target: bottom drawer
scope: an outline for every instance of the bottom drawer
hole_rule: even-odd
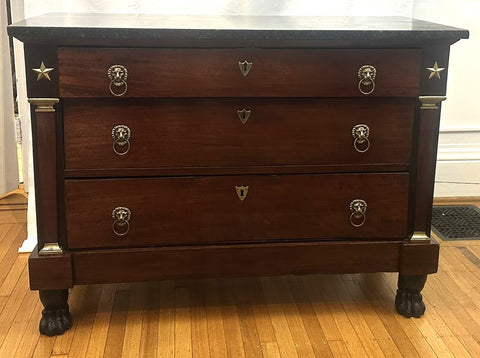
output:
[[[69,248],[130,247],[162,245],[249,242],[262,242],[286,240],[333,239],[404,239],[407,233],[408,173],[384,173],[378,174],[266,175],[205,177],[193,177],[91,180],[67,180],[65,184],[67,233]],[[350,203],[359,199],[356,212]]]

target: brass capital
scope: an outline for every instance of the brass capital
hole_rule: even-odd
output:
[[[46,256],[55,255],[59,255],[64,253],[63,249],[55,242],[56,243],[45,243],[43,248],[38,252],[39,256]]]
[[[416,231],[418,232],[413,232],[412,236],[410,238],[410,242],[430,242],[431,239],[430,238],[425,232],[421,231]]]
[[[420,100],[422,104],[421,109],[428,109],[433,110],[438,109],[437,103],[438,104],[446,99],[446,96],[419,96],[419,100]]]
[[[32,98],[28,99],[28,102],[35,106],[35,112],[55,112],[55,110],[54,105],[59,102],[59,98]]]

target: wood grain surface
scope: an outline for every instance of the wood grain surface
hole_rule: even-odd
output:
[[[383,242],[349,242],[344,242],[264,244],[260,245],[223,245],[125,249],[115,250],[75,251],[73,255],[73,269],[75,273],[75,284],[84,284],[147,281],[174,278],[208,278],[250,276],[322,273],[351,273],[360,270],[364,272],[387,272],[398,271],[401,242],[397,241]],[[129,265],[129,271],[124,270],[125,265]]]
[[[390,49],[386,50],[358,49],[341,50],[317,49],[202,49],[83,48],[58,48],[60,97],[114,97],[109,90],[110,78],[106,75],[111,65],[122,65],[128,69],[128,89],[124,97],[322,97],[365,97],[358,89],[358,70],[364,65],[372,65],[377,69],[376,90],[368,97],[412,97],[418,95],[421,57],[421,49]],[[242,76],[238,63],[246,60],[254,64],[247,76]],[[80,74],[79,69],[88,68]]]
[[[63,101],[64,116],[65,170],[96,169],[212,167],[310,165],[342,165],[409,164],[411,157],[413,122],[416,100],[404,99],[372,99],[368,101],[357,99],[265,99],[244,98],[238,99],[127,99],[119,101],[110,99],[67,99]],[[126,155],[120,156],[113,151],[112,129],[118,125],[126,125],[131,129],[130,149]],[[352,128],[358,124],[368,125],[370,132],[370,149],[364,153],[357,152],[353,146]],[[243,125],[239,118],[237,110],[251,110],[249,120]],[[117,146],[117,150],[124,151],[126,147]]]
[[[286,175],[270,176],[231,176],[128,179],[66,180],[66,207],[68,244],[70,249],[96,247],[127,247],[174,244],[200,244],[224,242],[258,242],[286,240],[349,238],[370,239],[405,239],[407,234],[408,174],[389,174]],[[112,228],[112,210],[121,206],[131,209],[130,231],[121,237],[114,234]],[[350,202],[355,199],[364,199],[367,204],[366,222],[361,228],[350,225]],[[243,202],[237,195],[236,186],[249,186],[248,193]]]

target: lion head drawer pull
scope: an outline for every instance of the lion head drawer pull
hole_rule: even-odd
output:
[[[364,200],[360,199],[354,199],[356,200],[352,200],[349,206],[351,214],[349,219],[352,226],[356,227],[360,227],[363,226],[366,220],[366,216],[367,204]]]
[[[125,125],[116,125],[112,130],[113,150],[117,155],[122,156],[128,153],[130,149],[130,143],[131,131],[129,127]]]
[[[111,81],[109,85],[109,89],[112,95],[119,97],[124,95],[127,91],[128,87],[126,81],[128,77],[128,71],[126,67],[122,65],[112,65],[108,70],[107,74]]]
[[[239,60],[238,64],[241,72],[243,76],[247,76],[251,69],[253,65],[253,62],[249,62],[246,60],[242,61],[244,62],[240,62]]]
[[[114,221],[112,225],[113,232],[118,236],[123,236],[128,233],[130,228],[129,221],[131,217],[131,212],[129,208],[125,207],[116,207],[112,212],[112,217]]]
[[[370,146],[370,142],[368,138],[369,136],[370,129],[369,128],[366,124],[356,124],[352,129],[352,136],[354,139],[353,145],[356,151],[360,153],[363,153],[369,150]]]
[[[358,77],[359,79],[358,88],[361,93],[365,95],[368,95],[374,92],[375,88],[375,84],[376,70],[374,66],[370,65],[363,65],[358,71]]]

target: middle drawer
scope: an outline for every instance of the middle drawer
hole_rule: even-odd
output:
[[[73,249],[101,247],[120,247],[243,242],[263,242],[285,240],[346,239],[372,239],[377,240],[404,239],[407,234],[408,187],[409,177],[408,173],[387,173],[381,174],[265,175],[224,176],[212,177],[179,177],[132,179],[66,180],[67,245]]]
[[[174,167],[215,167],[304,165],[409,164],[411,155],[412,130],[415,104],[413,99],[251,99],[112,99],[64,100],[65,166],[66,170],[85,169],[157,168]]]

